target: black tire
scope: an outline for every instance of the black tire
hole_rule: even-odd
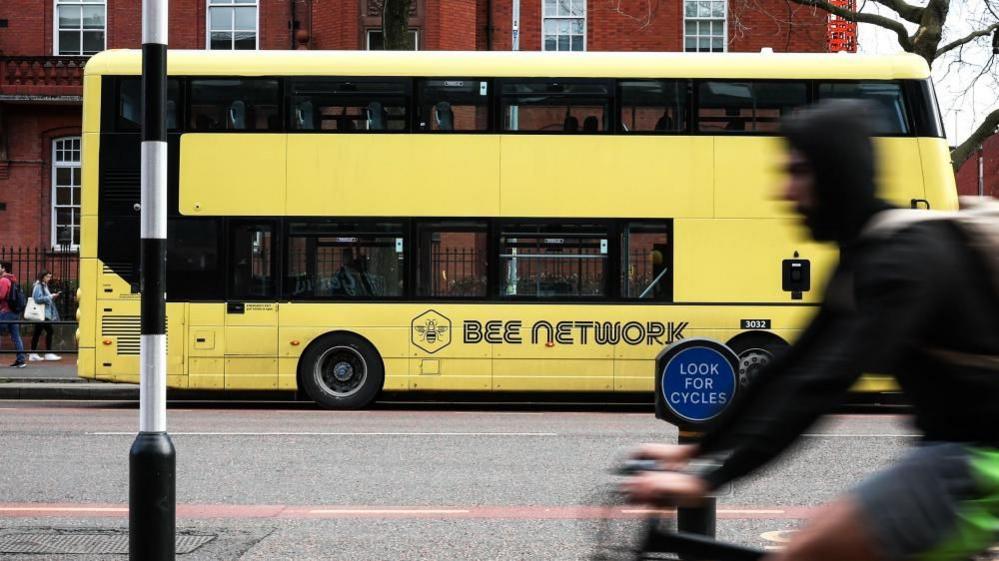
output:
[[[755,333],[743,333],[733,338],[727,344],[739,357],[739,386],[744,387],[750,385],[760,370],[768,364],[777,356],[787,351],[789,344],[779,337],[769,333],[757,332]]]
[[[369,405],[382,389],[384,381],[384,368],[380,355],[370,343],[357,335],[346,333],[330,333],[322,336],[309,345],[299,361],[299,380],[307,395],[322,407],[335,410],[358,409]]]

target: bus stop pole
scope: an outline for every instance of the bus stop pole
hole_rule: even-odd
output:
[[[171,561],[175,560],[176,506],[175,479],[175,450],[166,429],[166,309],[165,305],[167,145],[165,112],[167,92],[166,70],[168,34],[168,0],[142,0],[142,107],[140,225],[140,293],[140,413],[139,432],[130,449],[129,468],[129,558],[133,561]]]
[[[682,532],[702,535],[714,538],[716,534],[716,499],[712,497],[706,497],[700,506],[692,507],[682,507],[677,509],[677,531]],[[678,444],[694,444],[698,442],[700,433],[680,429]]]

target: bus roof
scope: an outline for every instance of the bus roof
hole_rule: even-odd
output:
[[[886,55],[777,53],[690,53],[602,52],[565,53],[530,52],[420,51],[235,51],[175,50],[168,54],[169,74],[219,76],[326,76],[442,76],[471,78],[482,77],[730,78],[749,79],[921,79],[929,77],[929,67],[921,57],[911,54]],[[85,64],[86,75],[138,75],[141,69],[141,50],[108,50],[94,56]]]

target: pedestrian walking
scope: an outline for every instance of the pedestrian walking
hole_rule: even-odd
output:
[[[51,292],[49,286],[53,274],[43,269],[38,275],[34,284],[31,296],[35,303],[44,308],[44,319],[34,324],[34,330],[31,343],[31,352],[28,356],[28,361],[61,360],[60,356],[52,353],[53,327],[51,323],[60,319],[54,300],[60,296],[60,292]],[[37,353],[39,339],[44,331],[45,337],[45,348],[47,352],[42,356]]]
[[[18,300],[20,289],[15,276],[11,272],[11,262],[0,262],[0,338],[7,331],[17,351],[16,360],[11,366],[15,368],[22,368],[26,366],[23,343],[20,336],[19,325],[21,309],[17,309],[11,307],[11,300]]]

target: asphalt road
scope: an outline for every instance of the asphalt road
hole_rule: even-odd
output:
[[[328,412],[306,404],[207,405],[175,403],[169,413],[169,429],[178,452],[178,534],[212,539],[178,560],[267,560],[290,559],[399,560],[585,559],[590,551],[598,489],[610,481],[604,471],[631,446],[642,441],[676,441],[676,430],[654,419],[646,406],[576,407],[478,405],[467,407],[391,404],[360,412]],[[128,451],[136,430],[138,413],[133,403],[0,401],[0,559],[113,559],[127,556],[14,554],[29,538],[52,544],[67,536],[122,541],[127,527]],[[892,415],[839,415],[812,429],[790,456],[740,484],[719,500],[719,537],[759,546],[778,546],[785,532],[800,524],[811,508],[855,484],[867,474],[900,455],[915,440],[903,417]]]

